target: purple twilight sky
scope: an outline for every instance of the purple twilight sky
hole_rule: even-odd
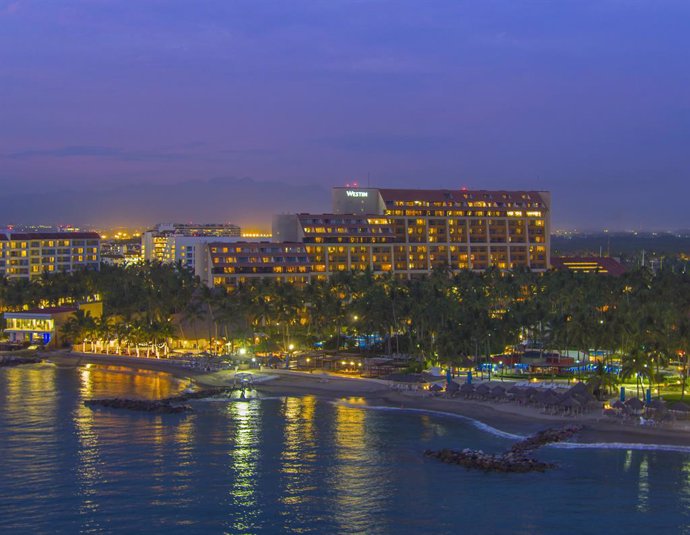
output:
[[[687,205],[690,189],[690,1],[686,0],[135,0],[0,0],[0,223],[52,222],[146,224],[161,220],[228,220],[268,228],[271,212],[329,210],[329,187],[353,181],[388,187],[543,189],[553,191],[553,221],[556,228],[669,229],[690,227]]]

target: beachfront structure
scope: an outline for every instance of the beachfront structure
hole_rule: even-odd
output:
[[[33,280],[41,277],[44,273],[69,272],[85,269],[99,270],[100,266],[100,249],[101,239],[99,233],[87,232],[8,232],[0,234],[0,275],[10,279],[24,279]]]
[[[101,317],[103,309],[102,301],[63,306],[39,308],[14,312],[4,312],[6,327],[4,331],[11,344],[34,344],[55,347],[60,343],[60,329],[77,310],[82,310],[95,319]]]
[[[550,193],[537,191],[423,190],[336,187],[332,191],[332,213],[312,214],[282,214],[274,217],[272,232],[274,243],[251,248],[244,244],[236,244],[235,250],[210,244],[207,284],[219,286],[232,286],[257,277],[274,277],[296,282],[325,277],[337,272],[368,269],[376,274],[389,273],[406,278],[423,275],[438,267],[447,267],[454,271],[465,269],[484,270],[489,268],[510,269],[522,267],[537,271],[549,270],[550,238]],[[281,246],[289,253],[281,253]]]
[[[159,224],[143,233],[141,239],[141,252],[143,260],[171,263],[180,262],[183,266],[193,270],[198,274],[202,273],[206,265],[206,245],[211,241],[225,242],[230,243],[241,240],[241,230],[239,226],[231,224],[192,224],[175,223],[171,224]]]
[[[560,270],[566,270],[583,273],[593,273],[606,275],[619,276],[625,273],[626,269],[617,259],[610,257],[553,257],[551,260],[552,268]]]

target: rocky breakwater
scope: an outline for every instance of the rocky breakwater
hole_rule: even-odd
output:
[[[169,414],[189,412],[194,410],[188,405],[179,405],[189,400],[208,398],[216,396],[226,395],[232,391],[232,389],[220,387],[187,392],[178,395],[158,400],[143,400],[120,398],[109,398],[89,400],[85,401],[84,405],[91,408],[99,407],[165,414]]]
[[[499,454],[486,453],[481,450],[475,450],[465,449],[460,451],[448,449],[436,450],[425,450],[425,456],[435,458],[450,464],[457,464],[468,468],[500,472],[513,472],[520,473],[536,471],[542,472],[555,466],[553,464],[547,463],[528,457],[527,453],[535,450],[547,444],[567,440],[582,429],[578,426],[570,426],[565,428],[547,429],[539,432],[516,443],[506,452]]]
[[[0,367],[8,367],[21,365],[28,364],[34,364],[42,362],[42,359],[33,357],[20,356],[10,355],[0,355]]]
[[[183,413],[192,411],[192,407],[185,405],[174,405],[170,402],[166,400],[139,400],[119,398],[107,398],[103,399],[85,400],[84,405],[90,408],[100,407],[116,409],[123,409],[135,411],[164,414],[172,414]]]
[[[209,388],[192,391],[184,392],[181,394],[160,400],[171,403],[178,403],[190,400],[226,396],[233,392],[234,388],[222,387],[217,387],[213,388]]]

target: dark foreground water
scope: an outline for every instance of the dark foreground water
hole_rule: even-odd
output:
[[[82,400],[105,395],[168,396],[186,386],[165,375],[99,368],[61,369],[42,365],[0,370],[0,534],[28,533],[320,533],[411,533],[524,534],[587,533],[690,533],[690,454],[682,452],[603,449],[543,449],[539,457],[559,463],[560,467],[546,474],[506,475],[474,472],[423,458],[425,448],[466,447],[500,451],[513,442],[482,430],[461,419],[421,413],[364,409],[355,398],[348,405],[297,397],[228,402],[197,402],[195,414],[161,416],[84,408]]]

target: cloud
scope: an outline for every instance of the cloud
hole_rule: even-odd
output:
[[[48,149],[29,149],[13,152],[6,155],[7,158],[22,160],[53,158],[89,158],[108,159],[129,162],[166,162],[201,159],[246,156],[266,156],[274,154],[272,150],[259,148],[241,149],[223,149],[218,151],[194,152],[192,150],[206,147],[205,143],[188,143],[182,145],[148,149],[133,150],[110,146],[88,145],[81,145],[67,146]]]
[[[8,158],[17,159],[52,158],[107,158],[125,161],[142,161],[153,160],[160,161],[180,159],[181,153],[143,150],[129,150],[116,147],[102,146],[78,146],[67,146],[50,149],[30,149],[14,152],[7,155]]]
[[[4,7],[0,6],[0,15],[8,15],[8,16],[16,14],[20,10],[21,4],[20,0],[15,0],[17,1],[11,2]]]
[[[446,149],[453,145],[454,140],[448,136],[405,134],[350,134],[344,136],[320,138],[316,142],[333,149],[353,152],[368,153],[392,153],[425,152]]]

